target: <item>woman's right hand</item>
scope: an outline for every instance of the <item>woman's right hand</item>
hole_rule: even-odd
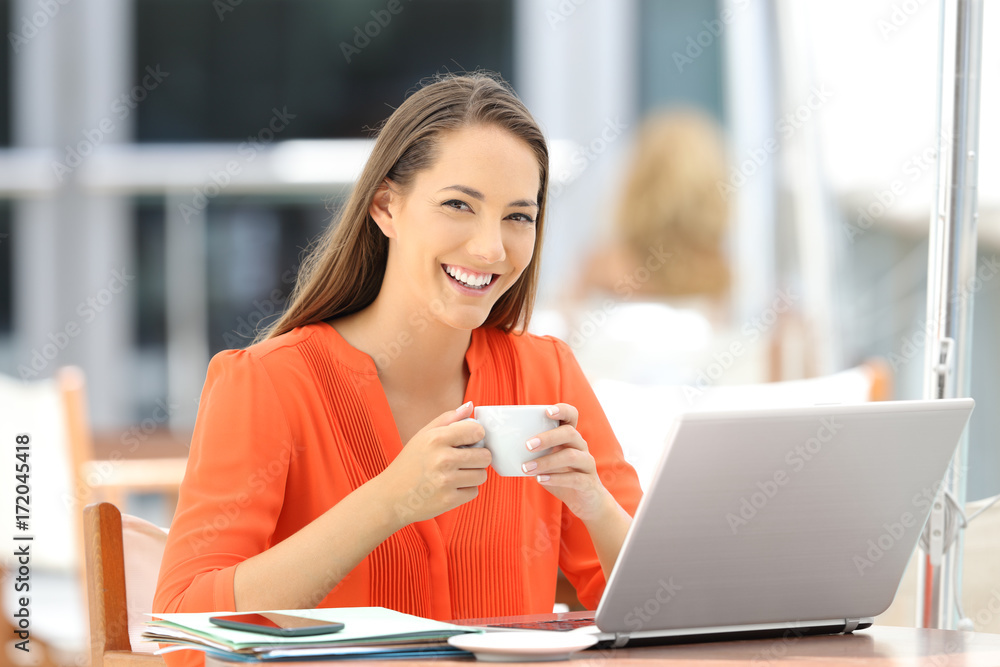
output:
[[[478,495],[478,488],[487,478],[487,468],[491,462],[491,453],[484,448],[463,447],[477,442],[484,437],[485,431],[479,423],[466,419],[472,416],[472,401],[456,409],[445,412],[419,431],[403,448],[401,452],[378,477],[389,495],[392,510],[402,526],[418,521],[430,519],[469,501]]]

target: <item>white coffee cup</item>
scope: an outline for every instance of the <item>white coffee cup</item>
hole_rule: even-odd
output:
[[[549,405],[507,405],[503,406],[477,406],[474,411],[474,419],[482,425],[486,433],[484,438],[473,446],[485,446],[492,454],[492,466],[500,476],[534,476],[524,473],[521,466],[526,462],[547,454],[548,450],[532,452],[525,447],[528,440],[558,426],[559,422],[548,415],[546,411]]]

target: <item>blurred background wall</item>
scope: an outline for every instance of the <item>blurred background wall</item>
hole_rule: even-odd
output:
[[[106,441],[142,445],[152,430],[189,433],[209,357],[222,349],[247,345],[256,328],[281,310],[292,287],[302,250],[333,216],[366,156],[372,131],[422,78],[441,71],[495,69],[517,88],[551,140],[554,172],[539,311],[557,310],[588,249],[609,224],[635,132],[646,115],[664,107],[698,108],[722,125],[731,169],[720,190],[733,202],[727,250],[734,271],[730,301],[734,332],[759,319],[779,293],[794,295],[806,353],[784,367],[782,378],[831,373],[873,356],[886,357],[894,373],[896,398],[921,397],[928,219],[933,200],[939,4],[930,0],[800,3],[782,1],[572,0],[0,0],[0,193],[0,372],[29,381],[50,377],[58,366],[77,363],[87,374],[93,427]],[[1000,491],[1000,356],[995,343],[1000,326],[1000,135],[1000,63],[995,6],[987,2],[983,62],[979,220],[981,277],[975,291],[973,396],[979,401],[971,426],[970,500]]]

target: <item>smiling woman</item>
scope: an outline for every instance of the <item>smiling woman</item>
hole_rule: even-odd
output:
[[[234,611],[344,606],[382,606],[433,618],[467,618],[551,611],[558,570],[564,571],[585,605],[596,606],[639,500],[639,485],[573,355],[561,340],[525,334],[536,287],[549,162],[545,140],[531,116],[506,84],[479,73],[444,77],[415,92],[388,118],[342,215],[307,257],[288,311],[252,347],[219,353],[209,366],[188,467],[162,565],[154,607],[156,611]],[[520,477],[500,477],[491,467],[489,450],[465,447],[482,439],[485,429],[471,417],[473,405],[545,404],[558,426],[529,439],[524,446],[541,454]],[[199,659],[181,652],[165,656],[173,664],[195,664]],[[266,469],[272,482],[248,489],[248,480]]]
[[[433,303],[449,303],[439,317],[447,325],[440,334],[457,339],[485,322],[497,301],[520,280],[532,260],[536,246],[540,169],[530,147],[509,132],[490,125],[473,125],[442,133],[433,166],[418,173],[405,189],[387,178],[377,191],[368,213],[389,242],[389,256],[376,310],[383,309],[388,313],[404,313],[416,303],[427,309]],[[335,326],[343,333],[351,329],[350,321]],[[375,316],[375,311],[358,318]]]

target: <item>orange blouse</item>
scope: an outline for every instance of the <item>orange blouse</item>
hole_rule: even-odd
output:
[[[402,444],[372,358],[348,344],[331,325],[317,322],[242,350],[224,351],[212,358],[201,400],[187,468],[161,567],[153,607],[158,612],[235,611],[233,580],[236,565],[291,536],[384,469],[401,452]],[[499,477],[491,468],[477,498],[435,518],[405,526],[374,550],[323,599],[319,607],[381,606],[437,620],[551,612],[560,567],[586,606],[595,608],[606,583],[586,526],[533,478]],[[628,463],[591,388],[567,345],[555,338],[509,334],[482,328],[474,330],[466,357],[470,375],[465,398],[479,405],[570,403],[579,409],[578,429],[595,457],[601,480],[627,512],[634,515],[641,493],[637,476]],[[202,655],[184,651],[165,655],[171,667],[201,665]]]

